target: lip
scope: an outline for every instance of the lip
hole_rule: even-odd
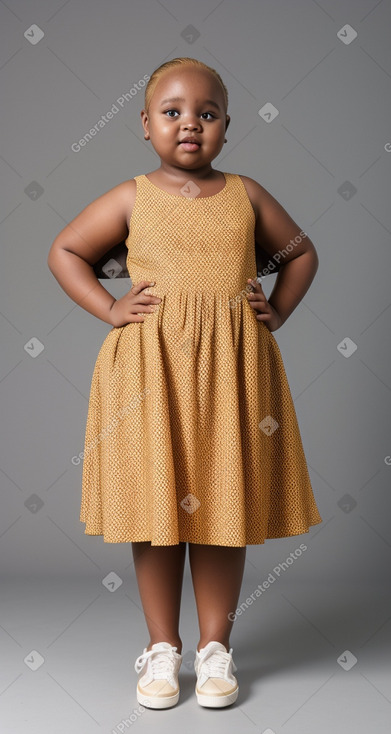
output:
[[[199,147],[201,143],[200,142],[197,138],[189,137],[187,137],[179,141],[180,144],[186,143],[197,144]]]
[[[181,145],[186,152],[196,152],[200,149],[200,145],[195,143],[187,142],[183,142],[185,143],[181,143]]]

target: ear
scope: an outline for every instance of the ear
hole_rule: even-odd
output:
[[[149,127],[148,114],[145,109],[142,109],[140,113],[141,118],[142,122],[142,127],[143,125],[144,132],[149,134]]]
[[[227,131],[230,121],[230,119],[231,119],[229,115],[227,113],[226,118],[226,126],[225,131]]]

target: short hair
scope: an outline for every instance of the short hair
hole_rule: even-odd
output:
[[[194,58],[186,57],[178,57],[164,63],[153,71],[145,90],[144,107],[148,114],[153,93],[158,82],[164,75],[168,71],[175,68],[189,68],[198,69],[210,72],[219,83],[223,93],[226,109],[228,108],[228,91],[219,74],[215,69],[200,61]]]

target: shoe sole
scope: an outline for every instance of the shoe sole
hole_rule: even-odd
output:
[[[141,693],[137,687],[137,701],[142,705],[148,708],[157,709],[165,709],[173,706],[177,704],[179,699],[180,692],[179,691],[172,696],[159,697],[155,697],[147,696]]]
[[[196,691],[197,700],[198,704],[204,707],[210,707],[217,708],[224,707],[230,705],[236,701],[238,696],[239,691],[239,687],[229,694],[220,696],[216,696],[199,693],[196,686],[195,693]]]

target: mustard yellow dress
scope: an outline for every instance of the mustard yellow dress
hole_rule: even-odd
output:
[[[144,321],[111,329],[101,345],[92,375],[84,447],[80,520],[87,535],[102,535],[105,542],[150,541],[152,545],[176,545],[179,541],[237,547],[264,543],[265,539],[292,536],[308,532],[310,526],[322,522],[313,495],[293,401],[278,344],[266,325],[258,320],[246,297],[247,278],[257,277],[254,238],[255,215],[240,175],[225,172],[225,186],[217,195],[191,198],[191,188],[182,195],[171,194],[154,185],[144,174],[136,176],[137,194],[129,226],[127,266],[133,284],[145,279],[156,283],[146,291],[162,298],[155,312],[145,315]]]

